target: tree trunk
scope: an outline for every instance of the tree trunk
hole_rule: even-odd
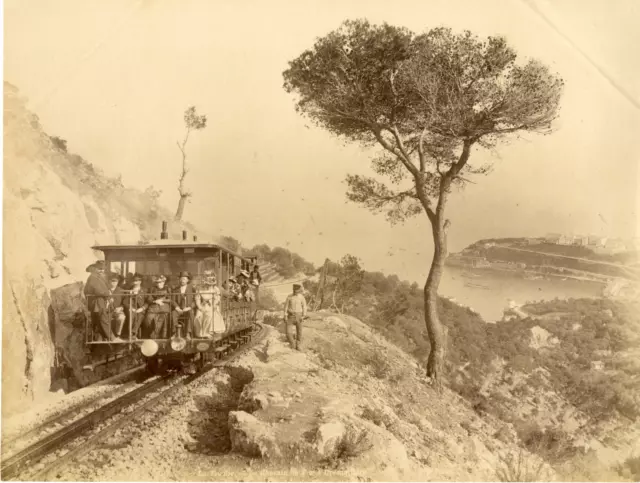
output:
[[[181,221],[184,211],[185,206],[188,196],[189,195],[180,195],[180,197],[178,207],[175,216],[175,221]]]
[[[427,376],[434,380],[438,385],[441,384],[441,378],[444,365],[445,340],[443,327],[440,321],[438,313],[438,290],[444,266],[444,261],[446,257],[446,228],[441,217],[437,217],[432,224],[432,228],[434,243],[434,254],[428,277],[424,287],[424,303],[425,321],[431,348],[429,355],[427,366]]]

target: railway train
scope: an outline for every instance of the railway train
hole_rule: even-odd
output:
[[[183,231],[182,240],[169,240],[167,230],[167,223],[163,222],[160,240],[135,244],[98,245],[91,248],[104,253],[104,266],[107,274],[118,274],[121,281],[126,276],[142,279],[143,300],[150,301],[157,295],[165,298],[166,306],[161,313],[154,314],[156,324],[161,324],[164,330],[151,336],[144,334],[144,324],[134,333],[134,317],[144,317],[151,304],[144,302],[141,314],[134,313],[136,304],[131,302],[136,295],[125,288],[118,292],[119,303],[114,304],[115,293],[110,297],[102,297],[106,302],[102,317],[106,317],[112,328],[118,325],[124,329],[117,339],[101,337],[100,325],[90,316],[86,317],[84,342],[89,360],[96,364],[117,354],[133,354],[144,359],[149,372],[158,373],[173,368],[187,367],[201,370],[207,362],[220,358],[230,351],[250,340],[256,319],[259,285],[251,285],[252,296],[238,300],[227,290],[221,288],[220,307],[225,329],[223,333],[195,334],[185,333],[189,325],[189,313],[180,315],[172,310],[174,298],[179,295],[176,286],[181,272],[189,272],[191,277],[190,284],[195,288],[200,287],[204,276],[213,272],[218,283],[247,276],[252,264],[258,262],[255,257],[242,256],[217,244],[187,239],[187,232]],[[153,281],[162,276],[166,278],[168,290],[161,293],[153,285]],[[88,307],[92,306],[91,299],[101,296],[87,294],[85,298]],[[192,296],[190,302],[192,315],[197,309]]]

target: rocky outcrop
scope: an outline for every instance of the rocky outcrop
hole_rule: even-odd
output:
[[[303,333],[305,353],[290,349],[281,330],[267,326],[268,334],[262,343],[236,360],[231,367],[250,367],[254,377],[244,385],[234,411],[229,413],[228,423],[231,452],[261,460],[251,468],[302,468],[313,471],[337,471],[343,480],[369,479],[390,481],[495,479],[501,456],[519,453],[516,441],[502,423],[482,419],[458,397],[447,390],[439,393],[426,384],[414,360],[359,321],[348,316],[319,312],[306,320]],[[367,370],[374,353],[385,360],[388,371]]]
[[[125,241],[135,242],[149,235],[143,229],[158,230],[156,219],[169,214],[147,202],[143,194],[126,188],[107,178],[80,157],[57,150],[39,124],[37,116],[28,111],[16,88],[5,82],[4,97],[4,241],[3,266],[3,416],[23,409],[46,396],[52,387],[52,379],[61,360],[70,360],[77,371],[83,355],[80,330],[75,320],[66,320],[55,313],[55,299],[61,287],[86,280],[85,267],[102,254],[92,251],[92,245]],[[174,232],[182,227],[174,226]]]

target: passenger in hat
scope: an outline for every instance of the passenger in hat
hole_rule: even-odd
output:
[[[298,284],[293,284],[293,293],[288,296],[285,302],[284,309],[284,318],[286,322],[286,330],[287,338],[292,348],[302,351],[302,322],[307,312],[307,307],[306,300],[302,292],[302,286]],[[294,338],[293,332],[294,324],[296,329],[296,337]]]
[[[240,286],[240,299],[248,302],[252,302],[255,298],[250,286],[247,278],[243,278],[241,283]]]
[[[147,295],[142,287],[143,276],[139,272],[132,275],[132,286],[128,295],[124,297],[123,305],[125,309],[125,313],[128,318],[128,324],[123,333],[128,337],[130,333],[132,339],[137,339],[139,329],[145,317],[145,313],[148,307],[146,299]]]
[[[91,314],[92,326],[92,340],[98,340],[109,341],[113,339],[109,314],[107,305],[111,294],[108,283],[104,274],[105,270],[105,261],[99,260],[92,265],[87,269],[91,269],[91,273],[87,280],[84,290],[84,294],[87,300],[88,309]]]
[[[228,292],[224,295],[228,295],[231,299],[235,301],[239,300],[240,294],[240,287],[235,277],[232,276],[227,280],[225,289]]]
[[[191,274],[187,271],[183,271],[178,274],[179,286],[172,288],[172,335],[177,335],[178,329],[182,327],[181,334],[189,339],[192,336],[194,312],[196,307],[195,302],[196,291],[190,283],[192,278]]]
[[[255,264],[250,275],[250,279],[252,283],[255,282],[258,282],[253,285],[260,285],[262,281],[262,279],[261,275],[259,271],[259,266]]]
[[[194,321],[194,335],[198,338],[213,338],[214,334],[219,333],[225,333],[226,327],[221,311],[221,292],[219,287],[217,287],[217,279],[212,271],[205,271],[203,274],[203,282],[198,288],[196,292],[195,300],[197,311]]]
[[[114,342],[122,342],[121,334],[126,318],[124,312],[124,308],[122,304],[125,292],[119,285],[122,277],[116,273],[112,273],[108,276],[110,296],[107,305],[107,309],[109,313],[112,324],[112,329],[114,337]]]
[[[255,301],[255,294],[253,290],[254,285],[255,286],[253,282],[251,284],[247,282],[246,281],[243,287],[243,296],[245,301],[250,303],[251,302]]]
[[[130,290],[133,286],[133,280],[134,274],[130,272],[129,272],[124,279],[122,285],[125,290]]]
[[[164,275],[159,275],[154,278],[155,287],[147,294],[146,302],[148,306],[142,326],[142,337],[146,339],[166,339],[171,309],[171,294],[169,289],[165,286],[166,278]]]

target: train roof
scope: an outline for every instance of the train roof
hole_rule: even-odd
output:
[[[243,256],[216,243],[204,241],[200,242],[173,240],[163,239],[165,240],[155,240],[148,242],[125,244],[101,245],[92,246],[91,248],[95,250],[105,251],[106,250],[122,250],[126,249],[130,250],[135,249],[148,249],[160,247],[171,248],[204,248],[219,249],[232,255],[244,259],[250,258],[247,256]]]

